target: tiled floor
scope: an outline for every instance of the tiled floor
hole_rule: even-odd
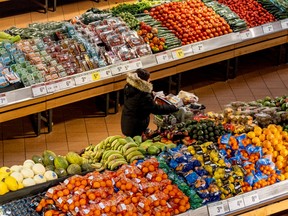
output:
[[[116,114],[112,114],[105,117],[87,117],[95,114],[101,100],[89,99],[58,108],[53,111],[53,131],[48,134],[42,134],[36,138],[34,134],[29,116],[0,124],[0,166],[18,164],[29,158],[34,154],[40,154],[45,149],[49,149],[54,151],[59,154],[65,154],[69,151],[79,151],[86,146],[91,143],[95,144],[109,135],[121,134],[120,122],[121,110]],[[273,50],[268,50],[241,57],[239,63],[239,70],[236,78],[225,81],[219,81],[221,74],[219,64],[183,73],[182,78],[182,89],[190,92],[194,92],[200,99],[200,103],[206,105],[207,111],[221,111],[227,103],[238,100],[249,101],[268,96],[277,96],[288,94],[288,65],[275,66],[275,55],[273,55]],[[58,6],[56,12],[50,12],[43,14],[38,12],[20,13],[14,16],[8,16],[0,19],[0,29],[6,29],[14,25],[23,27],[32,22],[58,20],[68,19],[75,15],[79,15],[91,7],[96,7],[100,6],[107,7],[111,6],[115,1],[96,3],[92,1],[75,1],[70,0],[71,4],[66,2]],[[164,80],[154,82],[156,88],[160,86],[167,87]],[[150,128],[156,128],[151,120]],[[0,6],[0,11],[4,9]]]

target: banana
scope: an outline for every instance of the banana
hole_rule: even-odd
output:
[[[124,145],[118,145],[120,146],[116,149],[122,153],[124,152],[122,152],[123,146]]]
[[[121,159],[116,159],[109,162],[107,166],[110,170],[112,166],[112,165],[116,163],[121,161],[124,165],[126,163],[127,165],[127,161],[123,158],[124,159],[119,158]]]
[[[138,151],[139,149],[139,147],[132,147],[127,150],[126,151],[125,153],[124,151],[124,156],[126,157],[128,155],[132,152],[134,151]]]
[[[97,146],[99,146],[98,149],[105,149],[106,143],[106,139],[107,141],[108,143],[107,137],[104,141],[103,139]]]
[[[106,167],[102,167],[98,169],[95,169],[96,172],[100,172],[106,169],[104,168]]]
[[[94,146],[91,144],[85,148],[85,152],[88,151],[93,150]]]
[[[110,138],[112,138],[112,136],[108,136],[104,141],[104,146],[106,146],[109,142]]]
[[[116,139],[112,142],[111,147],[113,149],[115,149],[115,146],[119,144],[119,143],[118,139]]]
[[[134,151],[132,152],[126,156],[127,161],[130,161],[132,157],[139,155],[143,155],[142,156],[144,155],[139,151]]]
[[[95,169],[99,169],[104,165],[101,163],[92,163],[91,166]]]
[[[126,152],[129,148],[134,147],[138,147],[138,145],[137,144],[133,142],[130,142],[126,144],[123,146],[123,152]]]
[[[123,143],[119,142],[119,138],[118,141],[114,146],[113,149],[116,150],[117,150],[119,146],[124,146],[126,144],[121,144]]]
[[[108,157],[107,160],[108,163],[113,160],[118,159],[124,158],[122,154],[120,154],[116,153],[118,154],[113,154]]]
[[[109,143],[111,143],[115,140],[120,138],[123,137],[119,135],[115,135],[109,138]]]
[[[127,142],[127,140],[123,138],[119,138],[118,141],[120,143],[122,144],[120,145],[125,145]]]
[[[103,160],[106,160],[109,156],[113,154],[118,154],[116,153],[121,154],[121,152],[116,150],[107,150],[109,151],[105,151],[102,157]]]
[[[127,164],[127,162],[125,161],[120,161],[122,160],[118,161],[117,161],[111,165],[110,169],[113,170],[114,170],[118,167],[122,165]]]
[[[143,155],[137,155],[135,156],[131,158],[130,157],[129,163],[131,163],[135,160],[143,159],[146,157]]]

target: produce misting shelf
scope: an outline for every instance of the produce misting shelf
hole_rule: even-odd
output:
[[[209,65],[218,62],[231,60],[243,55],[265,49],[288,44],[288,19],[279,21],[252,28],[243,32],[232,33],[218,37],[187,45],[163,52],[120,63],[70,76],[49,82],[37,84],[32,86],[11,91],[0,94],[0,122],[4,122],[10,120],[45,111],[50,111],[54,108],[93,97],[106,94],[109,101],[109,93],[116,92],[122,89],[126,82],[126,78],[125,74],[138,68],[145,68],[150,71],[152,80],[179,75],[183,72]],[[228,69],[224,75],[226,79],[236,77],[236,71],[230,78]],[[106,112],[110,105],[106,103]],[[49,120],[49,124],[53,123]]]

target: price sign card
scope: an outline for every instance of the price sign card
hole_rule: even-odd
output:
[[[204,44],[203,43],[200,43],[192,45],[192,49],[194,54],[200,53],[204,51],[205,47],[204,49]]]
[[[74,86],[75,86],[75,82],[74,79],[73,79],[70,77],[62,79],[60,83],[59,82],[60,88],[61,89],[65,89],[70,88]]]
[[[178,49],[174,51],[172,51],[172,55],[173,59],[180,59],[185,57],[184,51],[182,49]]]
[[[101,77],[100,72],[96,71],[97,72],[93,72],[91,75],[93,81],[97,81],[101,79]]]
[[[287,29],[288,27],[288,19],[284,19],[286,20],[282,20],[280,21],[282,29]]]
[[[138,60],[132,60],[129,62],[130,70],[135,70],[139,68],[142,68],[142,63],[140,59],[136,59]]]
[[[230,198],[228,201],[228,203],[230,211],[235,211],[245,207],[244,201],[243,197],[239,196],[241,197]]]
[[[208,206],[209,215],[211,216],[224,215],[225,213],[225,211],[224,206],[222,202],[216,202],[218,203],[214,203],[209,205]]]
[[[165,52],[164,53],[158,54],[156,55],[156,59],[158,64],[162,64],[167,62],[170,61],[168,54]]]
[[[123,66],[124,65],[119,64],[121,65],[118,65],[114,67],[111,68],[112,75],[115,75],[120,74],[125,72],[125,70]]]
[[[252,32],[249,30],[242,32],[240,34],[241,39],[244,40],[249,39],[253,37]]]
[[[32,93],[34,97],[36,97],[47,94],[47,90],[45,84],[43,83],[44,84],[39,84],[31,86],[32,89]]]
[[[111,72],[110,68],[105,68],[107,69],[99,70],[99,71],[101,79],[105,79],[111,77],[112,76],[112,72]]]
[[[263,31],[265,34],[272,33],[274,30],[273,25],[271,24],[267,25],[262,26]]]
[[[245,206],[250,206],[256,204],[260,202],[258,193],[256,192],[254,193],[248,194],[243,197],[244,199]]]
[[[82,85],[88,83],[92,81],[91,76],[88,74],[80,74],[74,77],[74,78],[76,85]]]
[[[58,81],[53,81],[46,83],[46,88],[48,93],[51,93],[59,91],[60,89],[59,83],[61,82]]]
[[[0,106],[4,106],[4,105],[8,104],[8,101],[5,93],[1,94],[0,95]]]

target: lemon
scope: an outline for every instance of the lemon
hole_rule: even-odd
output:
[[[0,195],[3,195],[9,192],[9,190],[7,186],[4,182],[1,181],[0,184]]]
[[[248,132],[247,136],[251,139],[253,139],[255,137],[255,133],[253,131],[249,131],[251,132]]]

